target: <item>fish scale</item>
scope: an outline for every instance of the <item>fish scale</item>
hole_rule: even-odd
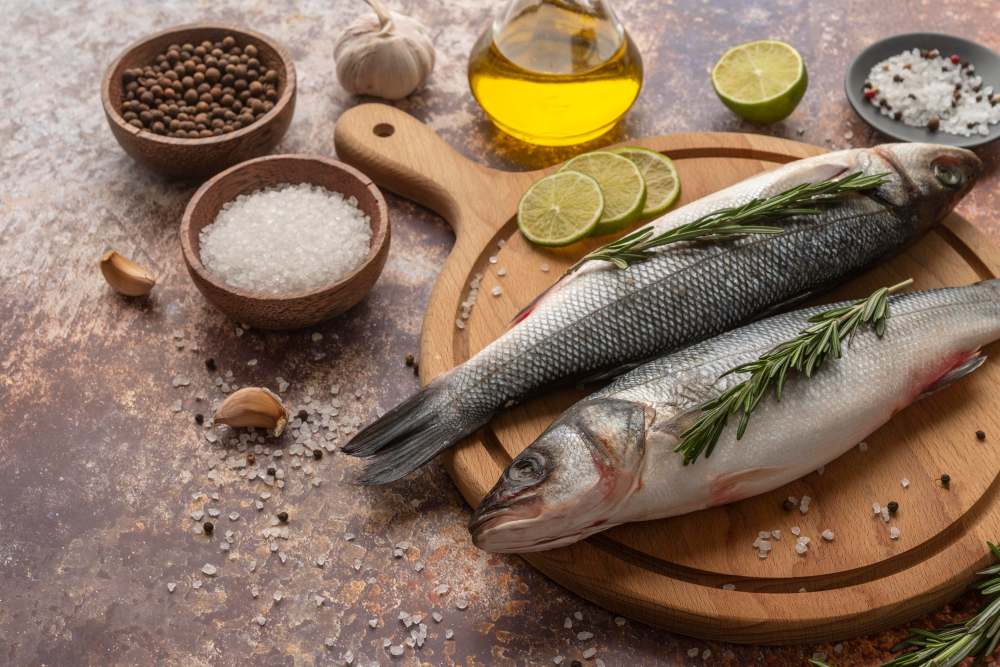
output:
[[[650,225],[657,234],[719,210],[847,173],[884,174],[886,180],[871,193],[849,195],[821,207],[818,213],[767,222],[782,227],[781,233],[679,243],[658,248],[651,258],[622,269],[602,261],[590,261],[559,281],[531,306],[515,326],[462,365],[446,373],[357,434],[344,448],[346,453],[373,458],[360,479],[364,483],[384,483],[398,479],[485,424],[498,410],[558,385],[617,374],[654,357],[723,332],[839,282],[892,255],[936,223],[971,186],[982,167],[975,155],[962,149],[924,144],[892,144],[869,149],[853,149],[802,160],[754,177],[675,210]],[[951,184],[942,183],[940,169],[947,169]]]

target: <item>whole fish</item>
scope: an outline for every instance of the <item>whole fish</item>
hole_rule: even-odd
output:
[[[652,223],[658,233],[715,211],[779,193],[800,184],[821,181],[849,173],[888,174],[887,181],[874,190],[847,196],[816,214],[782,219],[780,234],[743,236],[719,241],[680,243],[662,247],[654,257],[623,270],[593,259],[558,282],[535,302],[510,330],[465,363],[444,374],[359,433],[343,448],[346,453],[372,458],[360,481],[373,485],[397,480],[486,423],[497,411],[555,384],[613,376],[652,358],[718,334],[834,284],[895,253],[943,217],[970,188],[982,170],[981,162],[970,150],[927,144],[887,144],[868,149],[851,149],[797,161],[749,179],[680,208]]]
[[[910,403],[976,370],[984,361],[980,347],[1000,338],[1000,279],[968,286],[911,293],[891,298],[886,334],[880,339],[870,326],[863,326],[844,347],[842,359],[828,360],[810,379],[791,372],[780,401],[769,395],[756,407],[742,440],[736,440],[737,418],[730,419],[710,457],[702,456],[688,466],[674,449],[705,403],[747,377],[725,372],[792,338],[808,325],[807,318],[831,306],[806,309],[761,320],[645,364],[568,409],[538,439],[516,457],[473,515],[470,525],[473,541],[486,551],[507,552],[539,551],[566,545],[619,524],[678,515],[767,492],[818,469],[850,449]]]

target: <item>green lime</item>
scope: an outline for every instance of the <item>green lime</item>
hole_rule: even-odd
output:
[[[557,172],[537,181],[523,195],[518,206],[518,226],[523,235],[531,242],[547,246],[564,246],[584,238],[594,230],[605,209],[605,200],[600,187],[595,179],[579,172]]]
[[[646,198],[640,218],[650,220],[663,214],[678,199],[680,192],[680,178],[671,159],[658,152],[644,148],[627,146],[613,149],[613,152],[627,158],[638,167],[646,186]]]
[[[711,78],[714,89],[724,104],[741,117],[749,121],[759,123],[771,123],[784,119],[793,111],[803,96],[808,86],[808,77],[803,59],[795,49],[786,43],[774,40],[760,40],[739,45],[726,51],[713,68]]]
[[[592,234],[601,235],[618,231],[637,219],[641,215],[646,195],[646,187],[638,167],[628,159],[607,151],[596,151],[580,155],[566,162],[560,169],[560,173],[571,171],[585,174],[596,180],[604,197],[604,211]]]

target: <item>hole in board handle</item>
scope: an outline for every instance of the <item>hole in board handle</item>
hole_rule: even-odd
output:
[[[377,136],[384,138],[393,135],[395,130],[394,126],[388,123],[380,123],[375,125],[373,129],[373,133]]]

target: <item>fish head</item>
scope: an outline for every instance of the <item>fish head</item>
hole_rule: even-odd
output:
[[[898,143],[880,145],[866,151],[863,168],[866,173],[889,173],[889,180],[878,188],[876,195],[895,205],[914,208],[918,224],[928,227],[947,215],[972,187],[983,171],[983,163],[972,151],[956,147],[924,143]]]
[[[639,485],[645,448],[646,408],[635,402],[606,398],[584,400],[566,412],[512,461],[499,480],[475,511],[469,525],[473,542],[482,549],[493,552],[520,552],[545,550],[571,543],[616,524],[616,512]]]

